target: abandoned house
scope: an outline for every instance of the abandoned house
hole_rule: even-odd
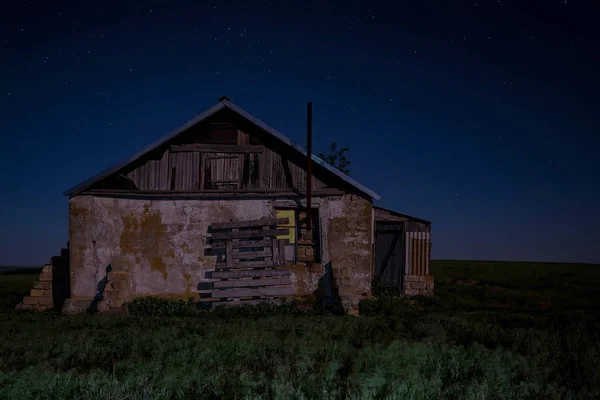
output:
[[[208,305],[258,301],[262,299],[311,298],[317,292],[320,280],[328,270],[344,308],[356,312],[359,301],[370,296],[373,279],[391,282],[407,295],[432,294],[434,283],[429,271],[431,223],[376,206],[377,194],[305,150],[275,130],[225,99],[168,135],[125,161],[86,180],[65,192],[69,199],[69,245],[44,268],[30,295],[18,307],[28,309],[62,308],[63,312],[82,312],[89,309],[107,310],[118,308],[134,297],[154,295],[176,299],[194,298]],[[59,290],[57,279],[66,280]]]

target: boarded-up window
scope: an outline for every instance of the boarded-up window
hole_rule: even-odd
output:
[[[240,188],[240,173],[241,167],[240,156],[239,154],[217,153],[207,153],[204,162],[204,189],[236,189]]]

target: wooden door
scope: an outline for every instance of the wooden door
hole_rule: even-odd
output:
[[[394,223],[376,223],[375,252],[374,279],[375,283],[385,283],[386,286],[393,283],[398,288],[399,292],[402,290],[404,270],[404,232],[402,224]]]

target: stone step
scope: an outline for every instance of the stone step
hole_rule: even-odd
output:
[[[25,296],[22,302],[23,306],[34,306],[33,308],[39,308],[35,306],[49,307],[53,307],[53,302],[51,296],[50,298],[46,297],[41,297]]]

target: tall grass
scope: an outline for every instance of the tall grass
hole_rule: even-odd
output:
[[[585,307],[573,309],[577,302],[539,290],[518,288],[517,279],[523,279],[522,285],[534,285],[540,278],[526,280],[527,272],[519,270],[514,282],[491,271],[485,279],[485,269],[469,275],[467,267],[454,265],[456,269],[436,280],[436,297],[404,300],[387,296],[384,291],[377,300],[362,302],[360,318],[322,314],[299,315],[292,306],[235,309],[204,312],[191,303],[137,300],[129,316],[88,315],[64,316],[49,312],[43,313],[0,311],[0,399],[360,399],[600,399],[600,320],[596,311],[597,300],[592,299]],[[569,283],[585,287],[584,281]]]
[[[552,357],[531,344],[548,337],[532,331],[530,338],[525,331],[511,336],[512,348],[480,345],[472,333],[460,333],[464,321],[453,319],[439,322],[439,327],[450,336],[432,328],[433,319],[408,325],[378,317],[353,318],[326,316],[299,318],[285,316],[227,319],[211,316],[201,318],[117,317],[99,316],[67,317],[25,314],[3,316],[0,322],[0,393],[2,398],[46,398],[50,399],[93,398],[201,398],[322,398],[327,399],[356,398],[516,398],[561,398],[563,394],[583,395],[582,389],[561,380],[557,373],[563,369],[558,361],[544,366]],[[586,360],[574,359],[574,366],[585,366]]]

